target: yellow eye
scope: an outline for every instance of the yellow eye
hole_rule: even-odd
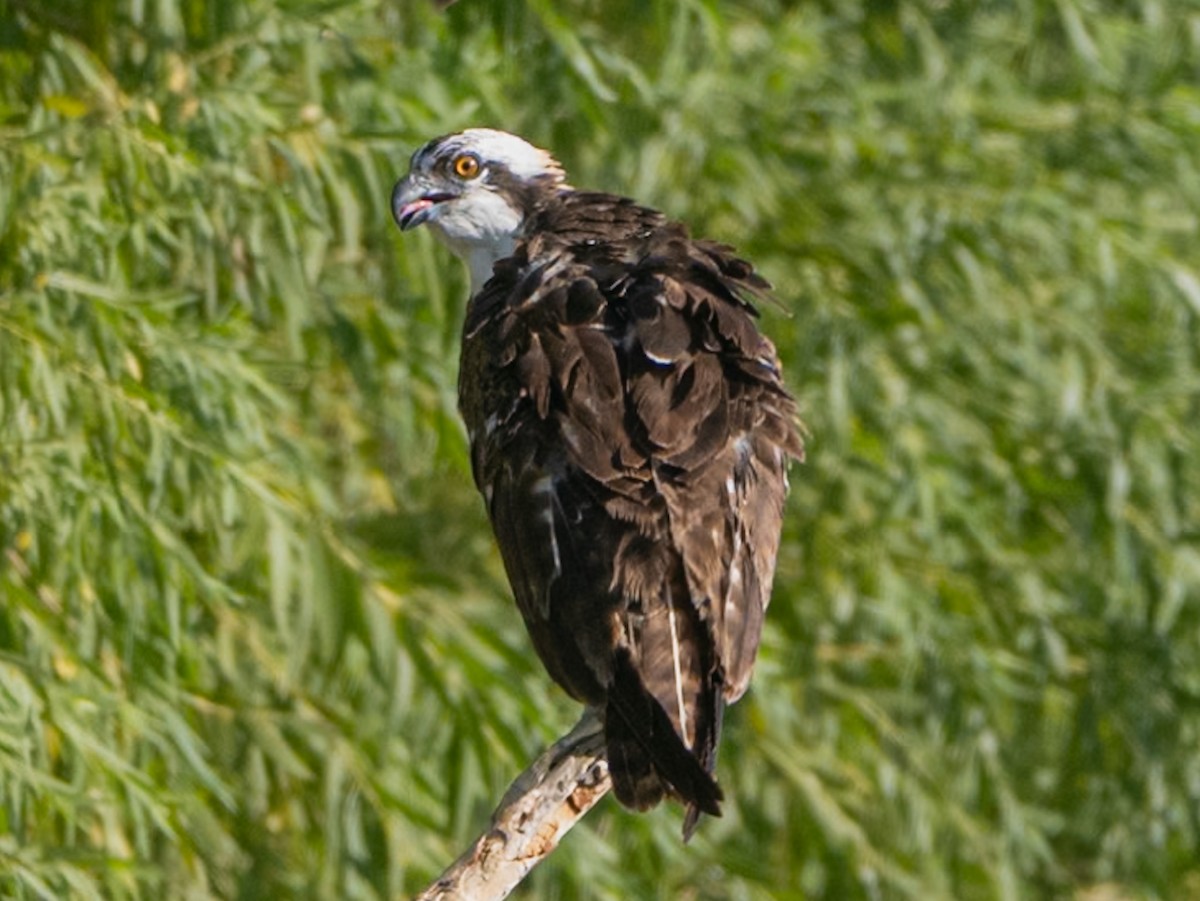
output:
[[[478,176],[480,172],[480,161],[476,155],[469,153],[465,153],[456,157],[453,161],[452,165],[454,173],[461,178],[466,179],[472,179]]]

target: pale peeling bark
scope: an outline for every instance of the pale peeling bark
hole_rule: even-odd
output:
[[[490,827],[469,849],[413,901],[498,901],[507,897],[533,867],[552,852],[569,829],[608,792],[611,786],[606,760],[603,727],[595,710],[589,708],[575,727],[534,761],[513,783],[494,812]]]

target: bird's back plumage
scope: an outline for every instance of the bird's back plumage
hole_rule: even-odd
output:
[[[769,285],[727,247],[690,238],[683,226],[624,198],[549,186],[527,219],[511,257],[501,260],[467,309],[460,379],[460,404],[471,438],[474,477],[484,496],[516,599],[537,651],[553,678],[576,698],[604,709],[609,762],[616,795],[626,805],[644,810],[669,793],[688,804],[687,834],[701,812],[718,813],[721,793],[713,777],[723,707],[747,689],[772,583],[786,488],[786,462],[803,454],[794,401],[783,386],[774,346],[759,332],[750,298],[764,295]]]

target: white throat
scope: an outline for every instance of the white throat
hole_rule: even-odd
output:
[[[515,237],[510,236],[499,240],[491,245],[475,246],[470,249],[464,258],[468,266],[470,275],[470,296],[474,297],[484,285],[492,276],[495,263],[512,255],[515,249]]]
[[[513,255],[524,218],[498,194],[485,189],[476,191],[457,201],[450,201],[431,218],[429,223],[435,233],[451,251],[468,265],[471,281],[471,296],[475,295],[492,275],[494,263]]]

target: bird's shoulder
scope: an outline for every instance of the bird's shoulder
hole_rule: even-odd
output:
[[[464,399],[466,417],[485,418],[502,394],[511,399],[505,408],[553,425],[591,476],[605,481],[652,458],[683,469],[710,459],[732,435],[753,427],[766,414],[784,430],[780,437],[789,452],[799,455],[794,403],[784,387],[774,346],[759,330],[753,298],[765,297],[771,286],[727,245],[692,238],[682,224],[622,196],[564,190],[535,212],[512,256],[496,264],[494,274],[471,302],[465,326],[464,360],[478,399]]]
[[[506,335],[511,333],[514,320],[524,320],[534,327],[577,323],[582,315],[599,312],[584,301],[583,294],[626,321],[657,318],[650,304],[668,303],[683,315],[713,325],[716,334],[750,356],[760,356],[762,349],[754,301],[770,297],[771,285],[728,245],[691,237],[686,226],[625,196],[565,189],[548,196],[531,216],[512,255],[496,264],[492,275],[469,305],[464,334],[469,338],[489,324],[507,320]],[[565,290],[573,302],[569,307],[560,303]],[[595,288],[586,291],[581,279]]]

